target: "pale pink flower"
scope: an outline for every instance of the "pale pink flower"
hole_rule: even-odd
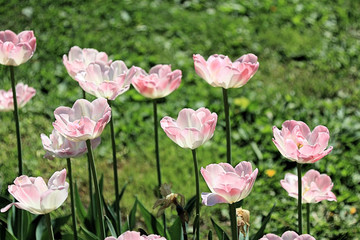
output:
[[[259,62],[257,61],[257,57],[253,54],[247,54],[240,57],[236,61],[232,62],[228,56],[221,55],[215,54],[210,56],[207,61],[199,54],[195,54],[193,57],[195,70],[197,74],[213,87],[221,87],[226,89],[231,88],[237,88],[241,87],[246,84],[249,80],[255,74],[259,67]]]
[[[75,102],[72,108],[62,106],[57,108],[54,113],[56,120],[53,124],[54,128],[62,135],[68,139],[75,142],[84,141],[90,139],[94,139],[100,136],[107,123],[110,121],[111,113],[111,109],[108,104],[106,98],[99,98],[91,102],[84,99],[80,99]]]
[[[331,152],[333,148],[332,146],[327,149],[328,143],[330,137],[329,130],[324,126],[319,125],[311,132],[308,126],[304,122],[292,120],[287,120],[282,125],[282,129],[280,130],[274,125],[273,130],[274,138],[272,139],[274,143],[282,155],[290,160],[295,161],[299,163],[313,163],[319,160]]]
[[[34,88],[30,87],[27,85],[22,83],[18,83],[15,88],[16,92],[18,109],[19,108],[21,108],[36,94],[36,90]],[[10,111],[14,110],[13,94],[12,89],[11,89],[7,91],[3,90],[0,90],[0,111]]]
[[[137,67],[138,72],[137,76],[133,78],[132,83],[135,88],[139,93],[148,98],[155,99],[164,97],[168,95],[178,88],[181,82],[182,73],[181,70],[177,70],[171,71],[171,65],[163,65],[159,64],[151,68],[148,75],[144,70]]]
[[[335,195],[331,191],[333,187],[333,184],[330,177],[325,174],[320,174],[318,171],[310,169],[302,178],[302,203],[316,203],[322,201],[322,200],[335,201],[337,200]],[[280,181],[282,187],[288,192],[289,196],[298,199],[298,177],[293,174],[288,173],[285,175],[285,179]]]
[[[164,117],[161,121],[161,126],[169,138],[183,148],[187,148],[194,149],[200,146],[210,139],[214,135],[215,128],[217,121],[217,113],[211,113],[207,108],[201,108],[196,111],[192,109],[186,108],[179,112],[177,120],[169,117]]]
[[[125,92],[130,88],[131,80],[137,70],[133,67],[129,70],[123,61],[113,61],[110,66],[100,62],[94,63],[89,64],[85,71],[79,72],[75,77],[75,79],[79,84],[83,90],[97,97],[101,97],[106,98],[110,100],[114,100],[117,96]]]
[[[251,191],[257,176],[258,172],[257,168],[252,172],[252,166],[250,162],[243,161],[238,164],[235,168],[227,163],[212,164],[208,165],[205,169],[201,167],[201,173],[204,179],[212,193],[202,193],[202,201],[204,205],[208,206],[212,206],[218,203],[227,203],[231,204],[239,201],[243,199],[249,195]]]
[[[74,142],[67,139],[56,131],[54,128],[51,135],[48,138],[45,134],[41,134],[41,138],[43,146],[46,152],[44,157],[51,160],[55,158],[71,158],[78,157],[82,155],[87,152],[87,147],[85,141],[79,142]],[[99,136],[97,139],[91,140],[91,144],[93,149],[97,147],[100,143],[101,140]]]
[[[63,58],[63,63],[65,66],[67,70],[69,75],[74,79],[77,74],[82,71],[85,71],[89,64],[95,62],[102,63],[109,66],[112,61],[108,59],[108,55],[107,54],[103,52],[99,52],[95,49],[87,48],[82,49],[77,46],[75,46],[70,49],[68,56],[67,57],[64,53]]]
[[[269,234],[264,235],[260,240],[316,240],[315,238],[308,234],[304,234],[299,236],[296,232],[292,231],[288,231],[284,233],[282,233],[284,234],[280,237],[276,235],[271,233]]]
[[[17,35],[9,29],[4,31],[0,31],[0,64],[5,65],[17,66],[28,61],[33,55],[35,51],[36,47],[36,39],[34,35],[33,31],[23,31]]]
[[[8,186],[8,192],[19,202],[12,203],[1,209],[1,212],[6,212],[10,207],[14,205],[18,208],[28,211],[34,214],[46,214],[56,209],[61,206],[66,199],[68,195],[68,190],[69,184],[65,182],[66,178],[66,169],[62,169],[64,170],[55,172],[49,180],[47,186],[42,177],[29,177],[25,175],[18,177],[14,180],[14,184]]]
[[[103,240],[166,240],[166,238],[157,235],[153,235],[145,236],[146,235],[141,236],[139,232],[131,231],[127,231],[119,236],[118,238],[114,237],[108,237]]]

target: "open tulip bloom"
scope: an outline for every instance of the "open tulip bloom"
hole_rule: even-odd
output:
[[[269,234],[264,235],[260,240],[316,240],[315,238],[308,234],[298,235],[296,232],[292,231],[287,231],[280,237],[276,235],[271,233]]]
[[[163,65],[159,64],[151,68],[148,75],[143,69],[137,67],[137,72],[136,77],[133,78],[132,83],[135,88],[139,93],[148,98],[155,99],[164,97],[168,95],[178,88],[181,82],[182,73],[181,70],[177,70],[171,71],[171,65]]]
[[[154,234],[146,236],[144,235],[141,236],[139,232],[131,231],[126,231],[117,238],[115,237],[108,237],[103,240],[165,240],[167,239],[158,235],[154,235]]]
[[[324,126],[319,125],[311,132],[308,126],[304,122],[292,120],[288,120],[282,124],[282,128],[280,131],[275,125],[273,128],[273,132],[274,136],[273,141],[276,146],[282,155],[292,161],[295,161],[302,164],[305,163],[313,163],[319,160],[331,152],[333,147],[330,147],[327,149],[329,138],[330,140],[329,130]]]
[[[22,83],[18,83],[16,86],[16,95],[18,108],[22,108],[31,98],[35,96],[36,92],[37,91],[33,88],[27,85]],[[14,110],[14,105],[13,94],[12,89],[11,89],[7,91],[3,90],[0,90],[0,111],[10,111]]]
[[[95,62],[104,64],[108,66],[109,66],[112,61],[108,59],[108,55],[107,54],[103,52],[99,52],[95,49],[87,48],[82,49],[77,46],[75,46],[70,49],[68,56],[64,55],[63,56],[63,63],[65,66],[67,70],[69,75],[74,79],[77,74],[82,71],[85,71],[86,69],[89,65],[90,64]]]
[[[34,35],[33,31],[23,31],[17,35],[9,29],[4,31],[0,31],[0,64],[4,65],[13,66],[17,66],[28,61],[33,55],[35,51],[36,47],[36,39]]]
[[[111,109],[108,104],[106,99],[102,98],[98,98],[92,102],[90,102],[84,99],[80,99],[75,102],[72,108],[66,107],[58,107],[54,112],[56,120],[53,124],[54,128],[62,135],[71,141],[78,142],[96,138],[100,136],[107,123],[110,121],[111,113]]]
[[[18,208],[28,211],[34,214],[46,214],[56,209],[61,206],[66,199],[68,195],[68,190],[69,184],[65,182],[66,178],[66,169],[62,169],[64,170],[55,172],[49,180],[47,186],[42,177],[30,177],[23,175],[18,177],[14,180],[14,184],[8,186],[8,192],[19,202],[11,203],[1,210],[1,212],[6,212],[10,207],[14,205]]]
[[[207,141],[213,136],[215,129],[217,121],[217,113],[211,113],[207,108],[201,108],[196,111],[192,109],[186,108],[180,111],[176,120],[170,117],[164,117],[161,121],[161,126],[169,138],[181,147],[183,148],[196,149]]]
[[[110,66],[101,62],[90,63],[86,70],[80,72],[75,76],[75,80],[76,80],[84,91],[93,95],[97,97],[102,97],[110,100],[114,100],[119,95],[125,92],[130,88],[131,80],[137,71],[135,67],[128,69],[123,61],[113,61]]]
[[[43,146],[46,152],[44,157],[53,160],[55,157],[60,158],[69,158],[78,157],[82,155],[87,152],[87,147],[85,141],[79,142],[74,142],[69,140],[60,134],[54,129],[53,130],[49,137],[44,134],[41,134],[41,138]],[[99,137],[91,141],[92,148],[96,148],[100,144],[101,140]]]
[[[230,204],[235,203],[243,199],[249,195],[251,191],[255,181],[258,173],[258,169],[252,170],[252,166],[250,162],[243,161],[238,164],[235,168],[227,163],[212,164],[208,165],[205,169],[201,167],[201,173],[211,192],[212,193],[202,193],[202,200],[204,205],[208,206],[212,206],[219,203],[228,203]]]
[[[318,171],[310,169],[302,178],[302,203],[316,203],[325,200],[332,201],[336,201],[336,197],[332,191],[333,184],[330,177],[325,174],[320,174]],[[288,173],[285,175],[285,179],[280,181],[282,187],[288,192],[289,196],[298,199],[298,176]]]
[[[241,87],[247,83],[250,79],[255,74],[259,67],[259,63],[256,58],[258,57],[253,54],[247,54],[240,57],[236,61],[232,62],[228,56],[216,54],[210,56],[207,61],[199,54],[195,54],[193,57],[195,70],[197,74],[213,87],[221,87],[226,89],[233,88],[237,88]]]

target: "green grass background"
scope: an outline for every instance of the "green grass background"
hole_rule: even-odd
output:
[[[81,88],[68,75],[62,63],[62,55],[67,53],[72,46],[94,48],[109,54],[111,59],[125,61],[128,66],[136,65],[148,70],[155,64],[171,64],[174,69],[182,69],[183,75],[181,87],[158,104],[159,117],[168,116],[176,117],[181,109],[187,107],[195,109],[205,106],[219,115],[218,124],[213,139],[198,149],[199,165],[204,167],[208,164],[226,162],[225,127],[221,88],[212,87],[195,74],[191,54],[200,53],[206,58],[215,52],[227,55],[234,60],[250,51],[259,57],[260,67],[255,76],[242,88],[229,90],[231,114],[233,162],[250,161],[260,171],[251,194],[244,201],[243,208],[251,210],[251,233],[257,232],[263,217],[276,202],[277,208],[266,231],[280,234],[288,229],[297,230],[296,200],[289,197],[279,182],[287,172],[295,173],[295,164],[282,157],[272,142],[272,126],[281,127],[282,122],[289,119],[301,120],[307,123],[311,129],[320,124],[328,127],[331,135],[330,143],[334,148],[331,154],[312,165],[303,165],[304,172],[312,168],[329,175],[334,183],[333,191],[338,198],[337,202],[322,202],[312,205],[312,234],[318,239],[359,239],[360,157],[359,67],[360,63],[360,2],[343,0],[327,1],[294,0],[214,1],[197,0],[191,1],[129,1],[78,1],[74,0],[60,1],[45,0],[29,1],[0,0],[0,30],[10,29],[15,32],[34,30],[37,40],[37,49],[31,61],[16,68],[15,78],[37,89],[37,94],[20,112],[23,153],[26,174],[49,178],[54,171],[66,167],[66,161],[61,159],[50,161],[43,158],[44,153],[40,138],[40,133],[51,134],[54,109],[60,106],[71,106],[81,95]],[[120,184],[130,182],[120,206],[125,217],[137,196],[149,210],[156,200],[154,193],[157,182],[153,149],[153,135],[152,102],[139,95],[133,88],[116,99],[113,109],[118,149]],[[159,133],[163,181],[172,183],[174,192],[179,192],[190,198],[195,193],[191,151],[179,148],[160,128]],[[17,176],[16,138],[11,112],[0,114],[0,189],[6,193],[7,185]],[[114,201],[110,135],[108,126],[102,136],[102,143],[95,151],[96,162],[99,174],[103,174],[106,199]],[[226,204],[201,208],[201,229],[204,236],[212,229],[209,216],[214,216],[222,227],[229,229],[229,217]],[[85,158],[73,159],[73,173],[80,188],[84,203],[88,203],[87,192],[87,171]],[[5,66],[0,66],[0,89],[10,89],[9,72]],[[70,199],[54,215],[70,211]],[[270,178],[264,172],[268,169],[276,169],[276,174]],[[175,211],[166,213],[170,222],[174,217]],[[206,184],[201,180],[201,191],[208,191]],[[351,214],[350,207],[355,207],[358,212]]]

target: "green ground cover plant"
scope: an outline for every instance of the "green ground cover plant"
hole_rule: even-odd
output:
[[[314,168],[331,176],[334,183],[333,191],[337,197],[337,202],[322,202],[313,206],[312,215],[312,235],[320,239],[359,239],[360,165],[360,137],[359,86],[360,46],[359,1],[332,1],[231,1],[96,1],[0,1],[0,25],[2,30],[11,29],[17,33],[25,29],[33,29],[37,38],[37,48],[31,64],[21,65],[16,72],[17,79],[35,88],[37,93],[32,102],[20,111],[23,147],[24,173],[36,176],[66,167],[66,161],[57,159],[51,161],[43,158],[44,152],[40,138],[41,133],[50,133],[54,109],[60,105],[71,106],[82,94],[78,84],[69,77],[62,62],[62,57],[72,46],[89,47],[108,53],[112,59],[122,59],[128,66],[135,65],[148,69],[158,63],[170,64],[183,72],[182,82],[179,89],[158,104],[158,117],[175,116],[184,107],[198,108],[204,106],[217,113],[219,118],[213,139],[198,150],[199,166],[226,161],[225,126],[221,89],[211,87],[194,72],[192,54],[199,53],[206,57],[216,53],[228,55],[233,60],[250,51],[259,57],[260,67],[256,75],[242,88],[229,90],[229,98],[232,126],[233,162],[250,161],[260,170],[250,197],[243,201],[243,207],[251,211],[251,225],[250,232],[255,233],[272,206],[277,204],[265,232],[281,233],[295,227],[296,201],[288,196],[279,184],[286,172],[295,169],[296,164],[283,158],[272,142],[272,126],[280,127],[284,120],[291,119],[307,122],[311,129],[320,124],[327,126],[330,131],[330,145],[335,148],[330,155],[314,164]],[[116,122],[115,131],[118,152],[120,185],[128,184],[121,202],[121,209],[124,219],[129,213],[137,197],[150,211],[156,200],[155,194],[157,185],[153,147],[152,103],[132,89],[117,99],[114,105]],[[162,165],[163,182],[172,183],[172,189],[190,199],[195,191],[187,186],[193,181],[192,158],[190,151],[182,151],[160,130],[160,157]],[[0,144],[0,190],[6,194],[7,186],[16,176],[16,137],[11,113],[0,113]],[[104,176],[104,197],[112,202],[115,198],[112,193],[111,144],[103,144],[98,147],[95,157],[99,174]],[[229,214],[219,206],[209,207],[203,206],[201,228],[204,237],[211,228],[210,215],[223,227],[230,226]],[[86,158],[73,160],[73,174],[80,192],[81,200],[88,205]],[[1,89],[10,89],[9,71],[1,65],[0,72]],[[176,213],[167,209],[169,222],[175,218]],[[110,139],[110,132],[107,127],[102,135],[103,139]],[[208,191],[205,182],[200,181],[200,191]],[[144,227],[144,223],[139,215],[138,227]],[[303,172],[311,168],[305,164]],[[69,208],[63,208],[63,212],[69,213]],[[71,229],[69,222],[64,231]]]

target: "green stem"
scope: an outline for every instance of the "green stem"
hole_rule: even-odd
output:
[[[45,214],[46,223],[49,235],[49,240],[55,240],[53,232],[53,228],[52,227],[50,213],[46,213],[48,214]]]
[[[75,205],[74,194],[73,183],[72,174],[71,159],[69,158],[67,158],[67,163],[68,171],[67,171],[69,179],[70,187],[71,206],[71,209],[72,215],[74,240],[77,240],[78,238],[77,234],[76,219]]]
[[[160,192],[160,188],[162,184],[161,173],[160,160],[159,153],[159,149],[158,130],[158,126],[157,107],[157,101],[155,98],[153,101],[153,105],[154,123],[154,136],[155,146],[156,164],[157,169],[158,185],[158,194],[159,198],[161,196]],[[166,228],[167,230],[166,223],[166,219],[165,212],[162,216],[163,220],[164,232],[164,236],[166,236]]]
[[[310,203],[308,203],[306,204],[307,212],[307,234],[310,234]]]
[[[231,133],[230,118],[229,111],[228,96],[227,89],[223,88],[223,97],[224,107],[226,126],[226,134],[227,152],[227,162],[230,164],[232,164],[231,147]]]
[[[104,217],[103,212],[102,206],[101,195],[98,182],[97,176],[94,159],[92,151],[91,144],[90,140],[86,140],[86,143],[88,151],[88,155],[90,159],[91,170],[93,179],[93,181],[95,188],[96,207],[98,216],[98,220],[100,227],[100,239],[104,239],[105,237]]]
[[[229,204],[229,209],[231,225],[232,240],[238,240],[237,224],[236,213],[236,208],[235,203],[231,203],[233,204]]]
[[[113,165],[114,178],[115,186],[114,184],[115,190],[115,213],[117,217],[117,222],[116,220],[117,225],[116,228],[118,235],[120,235],[122,231],[121,230],[121,215],[120,208],[119,191],[117,165],[116,149],[115,136],[114,123],[113,118],[114,114],[112,114],[110,121],[111,140],[112,144]],[[111,103],[113,102],[109,100],[107,101],[110,107],[112,107]],[[114,111],[113,107],[112,109],[112,113]]]
[[[15,124],[17,141],[18,169],[18,174],[19,176],[23,175],[23,167],[22,156],[21,139],[20,130],[19,119],[18,108],[16,90],[16,86],[14,72],[14,66],[10,66],[10,76],[12,91],[13,95],[13,99],[14,111],[13,110]],[[19,216],[20,228],[19,235],[19,239],[22,240],[23,238],[23,215],[22,211],[20,211]]]
[[[197,223],[196,230],[196,239],[199,240],[200,234],[199,230],[200,212],[200,203],[199,205],[200,199],[200,194],[199,179],[199,175],[198,164],[196,156],[196,149],[192,149],[193,160],[194,164],[195,177],[196,189],[196,215],[195,219],[197,219],[196,225]]]
[[[302,185],[301,168],[301,164],[299,163],[297,163],[298,182],[298,234],[301,235],[302,233]]]

